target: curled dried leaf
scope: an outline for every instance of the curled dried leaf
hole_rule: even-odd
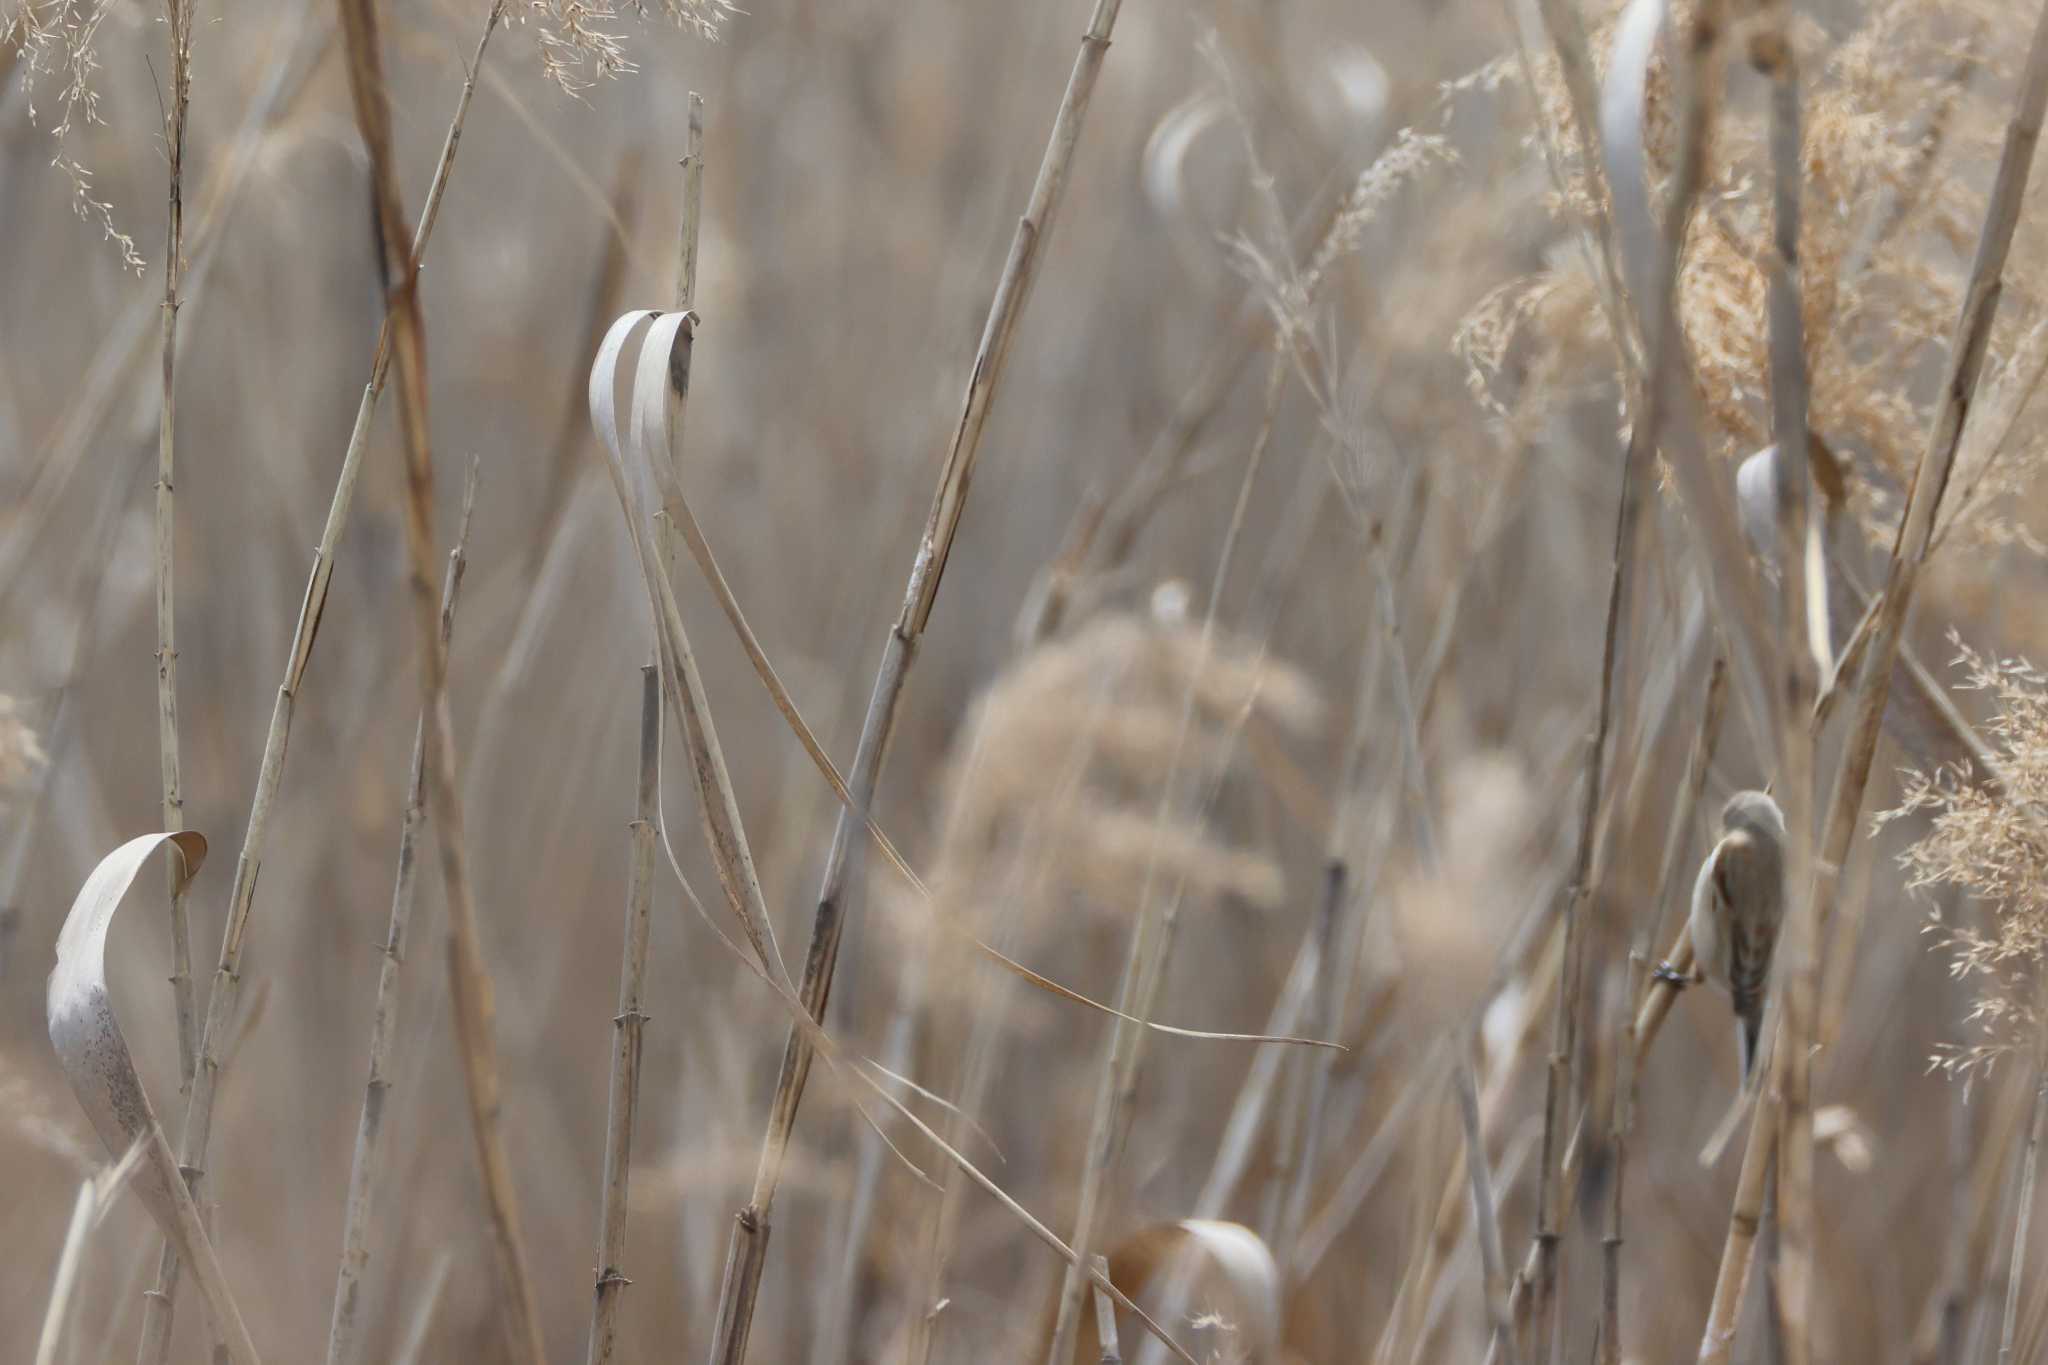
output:
[[[1128,1236],[1109,1256],[1110,1279],[1129,1298],[1166,1314],[1193,1308],[1195,1314],[1181,1325],[1193,1332],[1189,1345],[1207,1348],[1209,1359],[1264,1361],[1273,1359],[1281,1344],[1282,1300],[1277,1262],[1267,1245],[1253,1230],[1231,1221],[1186,1219],[1147,1226]],[[1095,1343],[1085,1327],[1075,1360],[1094,1360]]]
[[[111,1157],[118,1159],[138,1145],[142,1153],[132,1181],[137,1194],[198,1279],[218,1333],[235,1365],[256,1365],[258,1358],[177,1161],[140,1080],[113,1006],[105,975],[105,945],[112,919],[136,876],[168,843],[179,849],[186,881],[196,873],[206,854],[206,839],[194,832],[144,834],[106,855],[87,879],[68,914],[57,943],[57,964],[50,976],[47,999],[48,1033],[70,1086]]]

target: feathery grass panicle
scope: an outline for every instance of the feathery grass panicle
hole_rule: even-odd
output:
[[[32,125],[40,122],[32,94],[37,77],[54,73],[60,84],[55,100],[57,116],[48,133],[53,146],[50,163],[69,181],[72,210],[79,219],[100,229],[103,239],[114,246],[123,268],[140,278],[146,266],[131,235],[118,228],[111,203],[94,189],[93,174],[70,149],[73,135],[81,125],[103,124],[97,78],[101,71],[98,42],[100,29],[114,5],[114,0],[18,0],[11,12],[0,8],[0,47],[7,46],[8,36],[26,58],[26,80],[32,92],[27,114]]]
[[[1188,878],[1187,895],[1196,903],[1225,897],[1266,910],[1280,906],[1286,885],[1280,868],[1261,850],[1236,846],[1210,810],[1183,812],[1163,825],[1156,822],[1151,797],[1172,757],[1182,693],[1192,686],[1197,704],[1186,758],[1205,791],[1262,779],[1239,734],[1246,725],[1278,737],[1311,737],[1321,726],[1324,707],[1315,683],[1300,671],[1233,638],[1213,642],[1207,668],[1199,667],[1200,627],[1184,619],[1111,611],[1017,659],[977,700],[959,731],[974,740],[953,759],[943,807],[950,815],[929,876],[935,907],[907,906],[904,913],[966,916],[970,923],[996,912],[1027,937],[1092,931],[1074,919],[1077,910],[1122,936],[1149,859],[1159,858]],[[1039,869],[1020,883],[1025,864]]]
[[[1966,765],[1909,774],[1898,805],[1876,818],[1876,828],[1914,814],[1927,816],[1925,830],[1898,855],[1910,890],[1956,887],[1985,908],[1980,919],[1931,910],[1927,931],[1950,956],[1950,973],[1975,982],[1975,1001],[1965,1019],[1981,1036],[1942,1044],[1931,1061],[1945,1072],[1965,1078],[1990,1070],[1999,1059],[2031,1046],[2040,1027],[2038,988],[2048,962],[2048,844],[2035,813],[2048,803],[2048,676],[2021,657],[1992,657],[1967,645],[1951,631],[1963,689],[1983,693],[1993,712],[1979,729],[1994,745],[2012,786],[2005,794],[1988,789]]]
[[[616,28],[625,17],[618,0],[526,0],[525,13],[519,16],[533,27],[543,72],[563,93],[575,98],[605,80],[623,76],[639,70],[627,52],[628,38]],[[658,0],[658,12],[670,23],[706,41],[717,41],[730,17],[744,12],[731,0]],[[636,16],[644,20],[648,14],[647,0],[627,0]]]
[[[1806,16],[1794,17],[1789,36],[1807,81],[1801,161],[1807,202],[1798,245],[1812,429],[1848,459],[1852,509],[1874,545],[1890,537],[1919,448],[1949,326],[1960,305],[1974,232],[2008,104],[2011,55],[1989,39],[1995,29],[1968,12],[1923,0],[1869,6],[1839,38]],[[1768,337],[1761,325],[1771,228],[1768,118],[1762,101],[1737,101],[1720,119],[1699,215],[1686,239],[1677,305],[1712,443],[1726,459],[1743,457],[1770,441]],[[1601,377],[1608,328],[1583,256],[1573,254],[1496,288],[1470,316],[1459,340],[1475,395],[1497,412],[1554,414]],[[2027,444],[2011,430],[2038,389],[2042,290],[2036,269],[2019,257],[1989,352],[1995,383],[2008,413],[1973,435],[1959,462],[1959,479],[1994,495],[1950,509],[1949,524],[1971,544],[2034,544],[2009,495],[2028,483]],[[1669,77],[1661,56],[1652,66],[1646,135],[1654,186],[1670,175],[1675,150]],[[1604,212],[1605,185],[1567,140],[1560,150],[1565,188],[1550,207],[1563,215]],[[1570,103],[1555,57],[1533,61],[1542,115],[1568,127]],[[1612,21],[1594,31],[1595,55],[1603,64],[1614,33]]]

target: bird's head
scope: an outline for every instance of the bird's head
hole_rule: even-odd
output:
[[[1767,792],[1755,790],[1745,790],[1733,794],[1724,805],[1722,816],[1723,828],[1731,832],[1745,832],[1782,841],[1786,832],[1783,811]]]

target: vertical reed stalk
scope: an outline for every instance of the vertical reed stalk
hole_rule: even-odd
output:
[[[1996,1242],[2009,1153],[2031,1108],[2028,1085],[2005,1086],[1997,1100],[1977,1144],[1957,1201],[1955,1225],[1951,1230],[1948,1264],[1942,1284],[1929,1295],[1913,1338],[1911,1365],[1953,1365],[1961,1360],[1968,1320]],[[1959,1096],[1955,1107],[1966,1121],[1969,1110]]]
[[[174,567],[175,563],[174,461],[177,324],[183,248],[183,163],[191,78],[192,0],[165,0],[172,78],[165,133],[169,181],[161,333],[161,397],[159,416],[155,530],[159,750],[162,792],[162,830],[174,832],[184,830],[178,718]],[[198,1042],[186,892],[189,882],[177,849],[166,849],[166,882],[169,901],[173,965],[171,980],[178,1030],[181,1093],[190,1094]]]
[[[1937,407],[1897,534],[1855,697],[1855,711],[1828,806],[1824,839],[1813,868],[1808,914],[1816,934],[1828,926],[1840,888],[1840,874],[1856,832],[1913,589],[1928,552],[1938,512],[1973,403],[2003,285],[2004,270],[2048,102],[2048,6],[2036,21],[2015,111],[2010,120],[1958,320]],[[1759,1149],[1771,1143],[1776,1120],[1774,1090],[1781,1082],[1775,1065],[1753,1118],[1738,1199],[1723,1252],[1715,1300],[1702,1345],[1702,1360],[1725,1360],[1748,1260],[1755,1241],[1766,1162]],[[1792,1048],[1773,1049],[1777,1059]]]
[[[1349,981],[1339,950],[1348,941],[1345,910],[1354,892],[1347,879],[1348,864],[1341,854],[1326,859],[1321,893],[1312,931],[1316,944],[1316,971],[1312,987],[1310,1037],[1335,1039],[1342,1025],[1343,998],[1339,988]],[[1313,1193],[1335,1054],[1319,1053],[1298,1059],[1308,1070],[1302,1129],[1291,1183],[1281,1209],[1274,1246],[1291,1247],[1297,1239]]]
[[[1109,1296],[1098,1285],[1093,1293],[1099,1350],[1098,1365],[1122,1365],[1115,1317],[1115,1306]],[[1107,1279],[1109,1272],[1107,1260],[1100,1254],[1092,1258],[1098,1279]]]
[[[1684,231],[1705,172],[1709,132],[1717,100],[1712,78],[1718,42],[1717,6],[1701,0],[1681,60],[1674,62],[1675,83],[1688,97],[1681,102],[1677,166],[1663,230],[1650,276],[1649,321],[1643,328],[1649,367],[1625,458],[1617,519],[1600,687],[1599,719],[1588,759],[1578,851],[1566,908],[1564,965],[1547,1080],[1531,1293],[1532,1346],[1538,1362],[1550,1360],[1556,1330],[1558,1251],[1568,1158],[1563,1127],[1570,1094],[1569,1074],[1582,981],[1580,940],[1590,899],[1606,737],[1611,721],[1617,645],[1633,577],[1640,486],[1665,430],[1670,409],[1665,390],[1678,384],[1684,358],[1672,301]],[[1748,625],[1740,592],[1724,592],[1720,608],[1735,632]],[[1744,683],[1754,683],[1759,650],[1743,649]],[[1674,459],[1681,475],[1698,473],[1694,459]],[[1724,530],[1711,515],[1703,519],[1706,531]],[[1740,574],[1741,565],[1721,565],[1723,575]]]
[[[1819,666],[1833,656],[1826,612],[1825,562],[1820,519],[1815,515],[1808,428],[1809,380],[1806,372],[1799,251],[1803,149],[1799,78],[1788,26],[1788,6],[1772,3],[1750,43],[1750,62],[1771,83],[1769,136],[1773,183],[1773,239],[1766,270],[1773,435],[1780,456],[1774,461],[1779,595],[1777,618],[1779,679],[1777,788],[1789,831],[1783,894],[1785,921],[1776,967],[1783,1010],[1784,1087],[1779,1108],[1774,1286],[1784,1357],[1789,1365],[1806,1365],[1812,1358],[1811,1306],[1815,1251],[1811,1061],[1819,1014],[1819,933],[1813,897],[1804,894],[1813,865],[1814,737],[1808,722],[1816,698]]]
[[[514,1182],[503,1138],[491,978],[484,959],[466,854],[466,834],[447,690],[447,655],[441,644],[431,575],[434,556],[434,471],[431,453],[424,323],[393,152],[389,100],[374,0],[341,0],[350,89],[360,134],[368,152],[380,269],[398,377],[400,423],[406,464],[408,596],[413,608],[422,705],[428,720],[427,790],[447,899],[449,975],[471,1124],[492,1230],[502,1308],[500,1321],[515,1358],[529,1365],[546,1360],[537,1307],[525,1258]]]
[[[2034,1081],[2035,1093],[2016,1206],[2014,1235],[2003,1316],[1998,1360],[2000,1365],[2012,1365],[2020,1305],[2027,1281],[2023,1275],[2040,1152],[2048,1125],[2048,1065],[2037,1055]]]
[[[1077,1257],[1065,1273],[1047,1359],[1049,1365],[1065,1365],[1072,1355],[1085,1303],[1087,1265],[1104,1197],[1128,1136],[1145,1040],[1141,1022],[1153,1017],[1172,943],[1179,902],[1178,888],[1163,901],[1156,896],[1157,850],[1148,856],[1138,896],[1138,913],[1119,988],[1117,1019],[1098,1081],[1072,1241]],[[1269,447],[1287,371],[1287,350],[1275,347],[1266,377],[1262,421],[1252,444],[1210,588],[1193,669],[1183,693],[1173,746],[1162,781],[1154,822],[1163,825],[1174,809],[1200,679],[1210,660],[1220,600],[1242,530],[1246,506]]]
[[[293,715],[327,599],[339,542],[346,526],[372,420],[389,372],[392,323],[386,316],[315,555],[267,733],[250,812],[230,894],[221,952],[207,1001],[191,1091],[187,1100],[179,1156],[197,1201],[204,1176],[224,1043],[235,1016],[242,958],[274,801],[281,783]],[[505,0],[493,1],[444,142],[417,230],[411,239],[410,268],[415,274],[430,240],[485,51],[503,13]],[[140,1362],[159,1365],[166,1361],[180,1275],[175,1250],[164,1245],[155,1288],[146,1298]],[[430,586],[427,611],[434,610]]]
[[[352,1161],[343,1240],[326,1357],[327,1365],[352,1365],[356,1357],[357,1316],[363,1275],[369,1261],[368,1232],[383,1171],[382,1127],[391,1086],[391,1058],[401,1001],[401,977],[417,880],[417,844],[426,816],[424,793],[427,725],[424,713],[416,725],[407,798],[401,823],[395,880],[386,939],[379,949],[381,961],[370,1043],[368,1076]],[[445,651],[451,638],[455,610],[467,564],[465,551],[476,492],[477,463],[473,460],[465,485],[461,515],[454,546],[449,553],[440,602],[440,642]]]
[[[1518,1358],[1508,1306],[1501,1239],[1487,1156],[1480,1121],[1476,1086],[1469,1061],[1462,1054],[1454,1065],[1453,1073],[1465,1143],[1465,1164],[1470,1187],[1481,1258],[1485,1304],[1493,1338],[1506,1365],[1516,1365]]]
[[[640,1064],[645,1015],[642,1009],[649,933],[659,788],[661,694],[658,664],[643,665],[639,758],[635,817],[631,823],[631,853],[619,994],[611,1068],[598,1259],[588,1360],[594,1365],[612,1360],[616,1346],[618,1308],[623,1289],[631,1283],[620,1270],[624,1252],[632,1139],[639,1098]]]
[[[823,1018],[843,932],[851,852],[860,844],[906,681],[952,550],[988,415],[999,387],[1014,334],[1054,226],[1088,107],[1122,0],[1096,0],[1023,217],[1019,222],[976,353],[957,424],[909,577],[902,609],[885,646],[847,786],[853,799],[837,815],[800,985],[800,999],[814,1019]],[[710,1360],[716,1365],[736,1365],[743,1358],[759,1286],[781,1167],[812,1060],[812,1051],[800,1028],[788,1036],[753,1189],[732,1230]]]
[[[623,1289],[632,1283],[621,1271],[629,1206],[630,1164],[639,1093],[642,1040],[646,1018],[642,1007],[649,936],[659,795],[662,704],[659,647],[643,670],[635,817],[632,823],[626,918],[610,1080],[599,1243],[588,1354],[589,1365],[603,1365],[613,1359],[617,1340],[617,1317]],[[703,166],[703,100],[696,92],[689,92],[676,308],[686,312],[694,302]],[[670,526],[668,553],[672,575],[676,528]]]

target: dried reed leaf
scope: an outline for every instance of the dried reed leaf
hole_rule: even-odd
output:
[[[622,315],[609,329],[593,362],[588,393],[592,421],[605,451],[607,472],[627,521],[637,561],[650,596],[664,685],[676,710],[689,706],[679,676],[695,669],[676,602],[653,537],[649,481],[660,478],[654,443],[658,429],[664,447],[680,418],[695,314],[636,311]],[[660,845],[693,908],[748,971],[767,984],[808,1044],[836,1077],[852,1079],[891,1108],[1069,1264],[1082,1264],[1076,1252],[871,1076],[846,1064],[843,1052],[805,1008],[781,960],[743,837],[731,815],[719,816],[713,784],[729,795],[715,741],[706,725],[691,733],[692,761],[697,768],[718,871],[732,909],[753,951],[751,957],[707,914],[684,877],[662,821]],[[629,441],[621,439],[618,417],[618,375],[626,350],[637,335],[641,342],[629,397],[633,413]],[[1179,1358],[1193,1365],[1195,1359],[1111,1284],[1104,1286]],[[915,1176],[933,1184],[898,1148],[857,1098],[855,1109]],[[689,692],[701,685],[691,678]]]
[[[689,650],[653,536],[654,507],[674,516],[765,688],[806,752],[845,809],[861,813],[844,780],[805,721],[766,656],[719,569],[666,455],[666,445],[679,425],[695,314],[634,310],[615,320],[600,346],[589,376],[589,409],[606,456],[606,467],[632,535],[636,556],[648,589],[667,676]],[[1068,1002],[1166,1034],[1208,1041],[1271,1042],[1330,1047],[1336,1044],[1307,1039],[1180,1028],[1135,1018],[1050,980],[971,934],[966,936],[979,953],[1031,985]],[[773,972],[781,966],[767,918],[747,910],[760,896],[727,883],[728,898],[761,962]],[[932,892],[871,815],[864,815],[870,837],[923,901],[930,902]],[[1284,719],[1314,714],[1315,700],[1284,686],[1275,713]],[[632,416],[625,441],[619,436],[618,383],[621,367],[631,364],[627,404]],[[1259,678],[1241,679],[1224,669],[1219,691],[1226,695],[1233,681],[1244,695],[1227,699],[1241,706],[1257,695]],[[745,849],[737,843],[716,860],[722,881]],[[754,878],[749,856],[733,876]],[[640,349],[629,363],[627,354],[637,335]]]
[[[64,1329],[71,1316],[70,1303],[77,1285],[86,1247],[92,1233],[139,1166],[144,1152],[143,1144],[137,1143],[117,1162],[96,1171],[82,1180],[47,1301],[34,1365],[56,1365]]]
[[[1648,79],[1658,37],[1667,14],[1667,0],[1632,0],[1617,26],[1601,101],[1600,118],[1621,263],[1627,287],[1635,296],[1639,309],[1649,305],[1660,236],[1652,214],[1646,131],[1648,124]]]
[[[1262,1362],[1275,1360],[1282,1341],[1283,1309],[1280,1272],[1272,1251],[1256,1233],[1241,1224],[1221,1220],[1187,1219],[1150,1225],[1130,1235],[1109,1254],[1110,1280],[1129,1298],[1193,1305],[1197,1312],[1187,1325],[1205,1335],[1213,1359]],[[1090,1322],[1083,1325],[1074,1359],[1093,1362],[1098,1350]]]
[[[206,839],[193,831],[144,835],[127,842],[102,859],[80,890],[60,932],[47,1001],[48,1031],[66,1078],[111,1157],[117,1159],[140,1143],[144,1152],[133,1185],[152,1216],[196,1274],[216,1327],[235,1365],[254,1365],[259,1360],[175,1157],[140,1080],[113,1007],[105,972],[105,943],[112,919],[138,872],[168,843],[182,854],[185,880],[195,874],[206,855]]]
[[[760,963],[779,987],[794,992],[768,917],[751,856],[730,805],[730,785],[715,735],[699,712],[694,660],[652,530],[648,482],[652,475],[651,432],[659,426],[665,446],[672,418],[680,416],[680,387],[669,379],[678,363],[685,377],[694,314],[635,311],[621,316],[607,332],[591,370],[589,401],[592,421],[605,451],[607,470],[627,521],[636,559],[649,593],[665,691],[684,725],[707,834],[726,899]],[[621,438],[617,410],[617,372],[627,345],[644,331],[631,397],[631,445]]]
[[[660,845],[689,902],[719,940],[747,970],[768,985],[818,1058],[825,1062],[828,1073],[843,1080],[850,1077],[890,1107],[974,1183],[1022,1223],[1036,1237],[1070,1265],[1082,1264],[1075,1250],[881,1084],[858,1067],[846,1068],[844,1050],[810,1015],[792,988],[776,983],[708,914],[686,880],[664,833]],[[1088,1278],[1139,1319],[1149,1333],[1178,1359],[1193,1365],[1201,1364],[1156,1321],[1100,1271],[1091,1269]],[[906,1157],[857,1098],[852,1101],[856,1111],[914,1176],[935,1189],[937,1185]],[[893,1076],[870,1059],[861,1058],[866,1065]]]

